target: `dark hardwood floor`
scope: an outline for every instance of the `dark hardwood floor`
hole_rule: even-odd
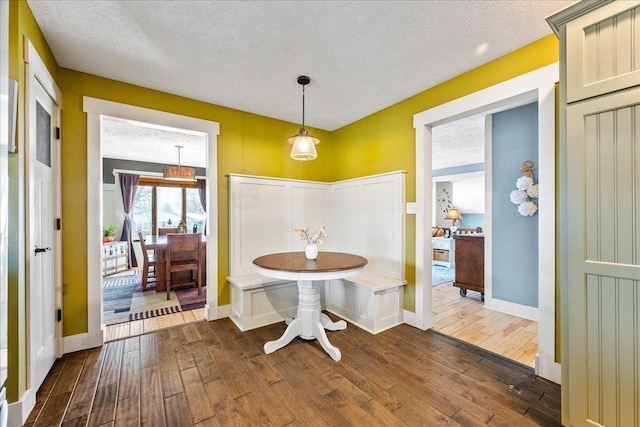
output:
[[[548,426],[560,425],[560,387],[534,376],[532,369],[431,331],[425,332],[403,325],[373,336],[351,324],[345,331],[329,332],[329,340],[342,351],[342,361],[335,362],[314,342],[297,339],[286,347],[270,355],[264,355],[262,348],[265,341],[278,338],[286,327],[283,323],[243,333],[227,318],[219,321],[194,323],[109,343],[100,348],[68,354],[57,361],[37,394],[36,406],[27,422],[27,426],[244,426],[356,426],[435,425]]]

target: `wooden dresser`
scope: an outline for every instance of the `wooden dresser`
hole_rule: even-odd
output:
[[[464,235],[457,236],[455,246],[455,279],[454,286],[459,287],[461,296],[467,296],[467,290],[480,292],[482,301],[484,301],[484,235]]]

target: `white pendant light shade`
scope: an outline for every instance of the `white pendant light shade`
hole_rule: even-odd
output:
[[[297,80],[300,85],[302,85],[302,126],[296,135],[294,135],[286,141],[293,146],[290,155],[292,159],[296,160],[307,161],[317,159],[317,152],[315,146],[320,143],[319,139],[314,137],[307,132],[304,126],[305,112],[305,100],[304,95],[305,85],[310,84],[310,78],[306,76],[299,76]]]
[[[180,146],[175,146],[178,150],[178,166],[168,166],[163,169],[163,178],[167,180],[180,181],[195,181],[195,168],[181,166],[180,161],[180,150],[184,147]]]
[[[302,127],[297,134],[289,138],[287,141],[292,147],[290,155],[292,159],[305,161],[317,159],[317,152],[315,147],[319,142],[319,140],[311,135]]]

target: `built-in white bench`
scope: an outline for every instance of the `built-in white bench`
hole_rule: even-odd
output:
[[[242,332],[282,321],[288,317],[292,318],[296,316],[297,302],[297,282],[270,278],[256,273],[243,275],[227,277],[231,292],[231,319]]]
[[[297,227],[326,225],[330,237],[320,246],[320,250],[355,253],[366,257],[369,263],[362,272],[344,279],[326,281],[326,285],[321,291],[321,303],[323,308],[374,334],[403,323],[404,284],[404,172],[396,172],[329,184],[316,182],[235,175],[229,175],[230,201],[230,264],[228,281],[231,291],[231,318],[240,330],[244,331],[272,324],[296,315],[298,299],[297,283],[265,277],[256,272],[251,260],[259,256],[277,252],[302,251],[304,247],[293,230]]]
[[[374,334],[375,334],[403,323],[404,286],[407,281],[378,275],[364,271],[344,279],[327,281],[325,291],[325,306],[326,310],[339,316]]]
[[[325,288],[321,298],[323,308],[374,334],[398,325],[402,323],[404,285],[406,281],[373,274],[366,272],[362,272],[345,279],[330,280],[325,282]],[[257,328],[295,317],[298,301],[297,282],[269,278],[256,273],[226,278],[231,286],[231,319],[242,332]]]

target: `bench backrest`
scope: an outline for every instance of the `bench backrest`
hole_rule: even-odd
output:
[[[404,208],[405,204],[405,172],[395,172],[331,183],[238,175],[229,175],[230,220],[229,235],[229,272],[231,276],[256,273],[252,262],[256,257],[270,253],[304,250],[304,243],[293,230],[298,227],[308,227],[313,230],[320,225],[326,225],[328,238],[319,246],[320,250],[356,253],[370,260],[366,270],[374,273],[404,280],[405,259],[404,254],[405,224]]]

